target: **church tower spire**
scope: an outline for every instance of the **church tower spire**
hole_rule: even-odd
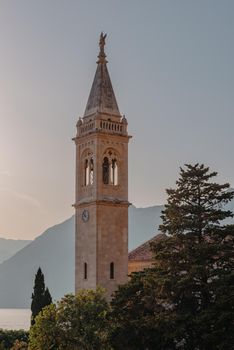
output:
[[[98,285],[105,288],[108,300],[119,285],[127,281],[128,265],[128,150],[129,137],[127,130],[128,123],[125,117],[120,114],[108,71],[105,50],[104,51],[106,35],[101,34],[99,43],[100,51],[98,57],[96,72],[83,117],[78,119],[77,128],[77,134],[74,139],[76,146],[76,200],[74,205],[76,212],[76,292],[81,289],[95,289]]]
[[[98,64],[96,72],[90,93],[86,107],[84,117],[88,117],[96,113],[108,113],[112,115],[119,116],[120,118],[120,114],[114,92],[111,82],[107,67],[107,63],[106,56],[104,49],[105,44],[106,34],[101,33],[99,44],[100,50],[97,63]]]

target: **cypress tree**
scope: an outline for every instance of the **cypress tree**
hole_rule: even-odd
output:
[[[44,276],[40,267],[39,268],[35,276],[34,286],[32,296],[31,309],[32,313],[31,318],[31,324],[32,326],[35,322],[35,318],[43,308],[47,305],[51,304],[52,300],[50,293],[47,287],[45,290],[45,287]]]
[[[52,302],[52,298],[48,288],[45,289],[44,298],[44,304],[46,305],[50,305]]]

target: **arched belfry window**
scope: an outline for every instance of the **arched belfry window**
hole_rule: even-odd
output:
[[[105,157],[103,161],[103,166],[102,164],[103,170],[103,183],[105,184],[109,184],[109,161],[107,157]]]
[[[116,159],[112,159],[111,166],[111,184],[115,186],[118,184],[118,170],[117,161]]]
[[[89,179],[90,185],[93,185],[94,179],[94,165],[93,158],[91,158],[90,161],[90,168]]]
[[[118,163],[117,158],[118,160],[118,155],[116,151],[114,149],[110,149],[105,152],[102,165],[103,177],[103,183],[107,185],[107,184],[115,186],[117,186],[119,182],[118,173],[119,172]]]
[[[111,262],[110,265],[110,279],[114,279],[114,271],[115,273],[114,268],[114,262]]]
[[[83,175],[83,185],[85,186],[89,186],[94,184],[94,161],[93,154],[90,150],[86,150],[82,157],[84,166]]]
[[[85,178],[84,182],[85,186],[88,186],[89,184],[89,162],[87,158],[85,161]]]

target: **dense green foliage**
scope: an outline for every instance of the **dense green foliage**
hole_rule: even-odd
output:
[[[23,330],[6,330],[0,329],[0,350],[11,350],[9,349],[15,350],[17,349],[14,344],[17,344],[17,339],[19,343],[23,344],[21,343],[27,344],[28,340],[28,332],[27,332]],[[18,347],[18,349],[26,350],[27,349],[25,346],[25,349],[23,348]]]
[[[16,340],[13,346],[10,350],[28,350],[28,343],[27,343],[23,341]]]
[[[229,210],[224,210],[224,205],[228,203],[234,196],[234,191],[229,190],[230,185],[226,183],[222,185],[210,181],[213,177],[217,176],[217,172],[209,172],[209,168],[202,165],[196,164],[194,165],[186,165],[184,170],[182,167],[180,170],[180,178],[176,181],[177,189],[167,189],[166,191],[168,195],[168,202],[165,206],[165,209],[162,213],[163,224],[159,227],[162,232],[170,235],[191,234],[198,239],[203,235],[212,234],[216,229],[221,230],[220,222],[225,219],[234,216]]]
[[[30,350],[87,350],[91,349],[138,350],[234,350],[234,226],[222,224],[223,220],[233,216],[229,210],[225,210],[225,206],[234,196],[234,191],[230,190],[228,184],[220,185],[211,181],[217,174],[202,165],[186,165],[180,172],[180,176],[176,184],[176,188],[167,190],[168,202],[162,214],[162,224],[159,229],[165,234],[163,239],[155,240],[152,246],[155,262],[153,267],[132,275],[128,283],[119,287],[110,305],[106,302],[102,291],[83,291],[75,296],[68,295],[55,305],[47,306],[36,318],[36,322],[30,331]]]
[[[164,290],[171,291],[168,300],[173,303],[177,321],[184,323],[181,331],[176,333],[178,337],[184,344],[184,348],[213,349],[234,349],[234,225],[222,225],[223,220],[234,215],[223,207],[234,197],[234,191],[229,190],[229,184],[220,185],[211,181],[218,173],[212,172],[203,165],[195,164],[194,166],[186,164],[186,168],[181,170],[176,189],[167,190],[168,196],[168,202],[162,215],[163,223],[160,227],[162,232],[170,234],[172,238],[166,243],[161,243],[154,247],[156,260],[160,261],[159,273],[161,277],[166,270],[167,272],[166,278],[169,283]],[[169,250],[168,244],[172,245]]]
[[[222,209],[224,205],[234,197],[233,191],[228,191],[229,184],[219,185],[210,181],[217,173],[212,173],[202,165],[188,165],[181,170],[176,189],[167,190],[168,196],[168,202],[162,215],[163,222],[159,229],[166,234],[165,239],[156,241],[152,247],[155,257],[155,266],[143,272],[134,274],[129,283],[120,288],[112,302],[112,317],[114,318],[112,334],[112,342],[115,349],[170,349],[229,350],[234,349],[234,226],[221,226],[221,220],[233,216],[230,211]]]
[[[51,304],[52,303],[52,299],[49,291],[48,288],[45,288],[44,277],[43,273],[42,272],[40,267],[37,272],[35,277],[34,288],[32,296],[31,309],[32,313],[31,320],[31,324],[32,326],[35,322],[35,318],[44,307]]]
[[[88,290],[82,291],[76,295],[68,295],[56,304],[52,304],[43,309],[37,317],[35,325],[31,327],[30,334],[30,350],[47,350],[51,349],[64,350],[105,350],[109,349],[107,336],[109,323],[108,316],[109,307],[106,301],[102,289],[97,289],[96,291]]]
[[[174,349],[174,336],[172,328],[170,310],[167,313],[164,307],[161,303],[160,297],[157,297],[157,292],[160,292],[160,283],[157,283],[157,277],[155,269],[145,269],[144,271],[132,274],[131,279],[127,284],[120,286],[112,302],[112,313],[111,311],[112,327],[110,337],[113,348],[117,350],[123,349],[132,350],[144,349],[155,350]]]

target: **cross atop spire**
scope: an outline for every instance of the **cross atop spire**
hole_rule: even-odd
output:
[[[87,117],[96,113],[102,113],[115,116],[121,117],[118,107],[114,92],[108,71],[107,67],[107,63],[105,51],[104,52],[105,41],[107,34],[103,35],[103,31],[100,36],[99,44],[100,50],[97,63],[98,64],[96,72],[86,107],[84,117]]]

